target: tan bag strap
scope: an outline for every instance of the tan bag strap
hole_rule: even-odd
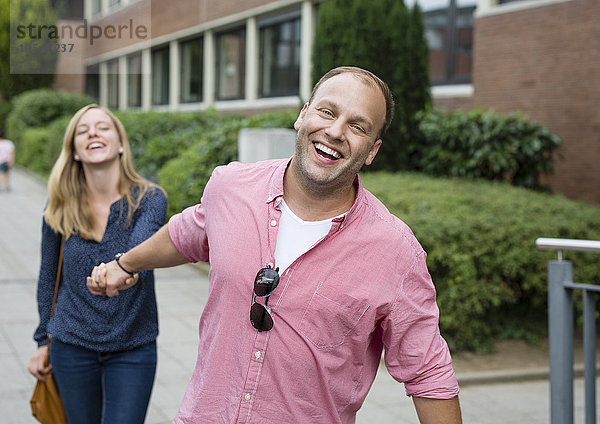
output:
[[[59,254],[58,265],[56,280],[51,311],[50,318],[52,318],[54,313],[55,304],[56,302],[59,285],[61,277],[62,266],[63,260],[63,247],[64,241],[62,235],[61,237],[60,250]]]
[[[60,250],[58,254],[58,269],[56,272],[56,282],[54,285],[54,296],[52,299],[52,309],[50,309],[50,319],[54,314],[54,305],[56,305],[56,298],[58,295],[58,286],[60,283],[60,274],[62,271],[62,255],[64,240],[63,236],[60,236]],[[44,359],[44,366],[47,367],[50,362],[50,343],[51,337],[48,337],[48,343],[45,345],[48,346],[48,350],[46,352],[46,356]]]
[[[55,286],[52,304],[50,318],[53,317],[58,290],[61,277],[62,266],[63,260],[63,251],[64,239],[62,235],[61,238],[59,256]],[[49,363],[49,350],[48,348],[46,355],[44,363],[46,367]],[[49,348],[51,337],[49,337],[46,345]]]

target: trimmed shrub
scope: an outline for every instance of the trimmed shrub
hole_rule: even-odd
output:
[[[494,183],[481,180],[433,178],[413,173],[377,173],[363,174],[364,185],[388,207],[390,211],[409,225],[428,254],[428,267],[437,288],[441,330],[453,350],[489,351],[493,348],[493,338],[524,338],[533,342],[546,335],[547,311],[547,261],[556,258],[556,252],[541,251],[536,248],[535,241],[538,237],[549,237],[600,240],[600,211],[597,207],[569,200],[561,196],[514,187],[506,183]],[[574,277],[577,282],[598,283],[599,277],[596,255],[565,252],[567,258],[574,261]]]
[[[237,143],[240,128],[292,128],[297,115],[295,112],[285,112],[267,113],[242,119],[233,119],[223,122],[217,127],[203,134],[190,146],[175,158],[166,163],[158,173],[158,183],[167,191],[169,198],[168,216],[171,216],[189,206],[199,203],[205,186],[215,166],[226,164],[237,159]]]
[[[15,158],[17,163],[25,165],[30,170],[36,173],[43,175],[45,174],[44,164],[48,164],[49,160],[45,154],[45,148],[49,143],[48,130],[44,128],[27,128],[24,132],[21,138]]]
[[[124,117],[128,124],[132,124],[129,129],[125,123],[132,146],[136,168],[140,174],[154,181],[158,181],[158,172],[166,162],[175,158],[189,147],[212,131],[217,130],[222,126],[231,121],[245,119],[239,116],[222,114],[212,109],[200,112],[186,113],[171,113],[158,117],[156,112],[148,112]],[[151,120],[153,124],[143,125]]]
[[[30,170],[40,175],[45,177],[49,176],[51,169],[59,155],[62,147],[62,142],[65,130],[71,118],[70,115],[56,120],[46,127],[37,127],[27,128],[23,133],[16,156],[16,162],[27,167]]]
[[[431,175],[444,176],[466,176],[509,182],[514,185],[537,189],[541,188],[540,175],[553,172],[552,155],[560,144],[560,139],[554,135],[546,128],[527,119],[524,115],[517,113],[503,115],[488,111],[475,110],[467,112],[456,110],[435,109],[426,113],[419,114],[422,139],[411,145],[412,161],[416,169]]]
[[[194,137],[195,133],[216,125],[223,119],[223,115],[213,110],[205,111],[181,112],[135,111],[119,111],[115,113],[125,126],[131,146],[133,158],[138,172],[150,179],[156,180],[156,172],[166,160],[176,156],[183,147],[189,145],[192,140],[186,140],[176,139],[180,131]],[[164,149],[169,150],[175,146],[175,151],[160,151]]]
[[[242,121],[231,121],[204,135],[179,155],[165,164],[158,173],[158,183],[167,191],[169,200],[167,213],[169,217],[189,206],[199,203],[205,186],[214,168],[219,165],[226,164],[236,159],[237,155],[237,137]]]
[[[52,91],[48,89],[39,89],[26,92],[17,96],[13,100],[13,108],[7,119],[7,137],[11,138],[16,144],[18,149],[21,138],[26,128],[46,126],[56,119],[65,116],[71,117],[79,109],[91,103],[95,102],[93,98],[87,96],[71,93],[64,91]]]
[[[300,111],[298,110],[287,110],[289,111],[268,112],[246,118],[242,125],[247,128],[287,128],[292,129]]]
[[[0,129],[2,129],[6,134],[6,121],[12,109],[12,103],[0,103]]]

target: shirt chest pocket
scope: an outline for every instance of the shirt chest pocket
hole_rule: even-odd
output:
[[[314,344],[318,349],[333,349],[343,344],[348,335],[353,331],[369,307],[366,301],[357,299],[343,292],[340,288],[328,287],[325,283],[321,283],[309,303],[302,317],[298,331]]]

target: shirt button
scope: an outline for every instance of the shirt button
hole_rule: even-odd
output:
[[[260,351],[256,351],[254,355],[256,359],[260,359],[261,355],[261,352]]]
[[[271,220],[270,224],[273,228],[274,227],[277,225],[277,221],[275,220]]]
[[[272,268],[274,268],[274,264],[273,263],[269,263],[268,262],[267,267]]]
[[[250,400],[251,396],[248,392],[245,396],[245,400],[248,401]]]

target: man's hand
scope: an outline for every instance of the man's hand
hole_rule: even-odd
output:
[[[90,277],[87,277],[86,282],[89,291],[95,295],[105,295],[109,297],[113,297],[118,295],[119,290],[124,290],[136,284],[138,280],[138,273],[133,277],[123,271],[116,263],[116,261],[112,261],[107,264],[102,263],[94,268]]]

